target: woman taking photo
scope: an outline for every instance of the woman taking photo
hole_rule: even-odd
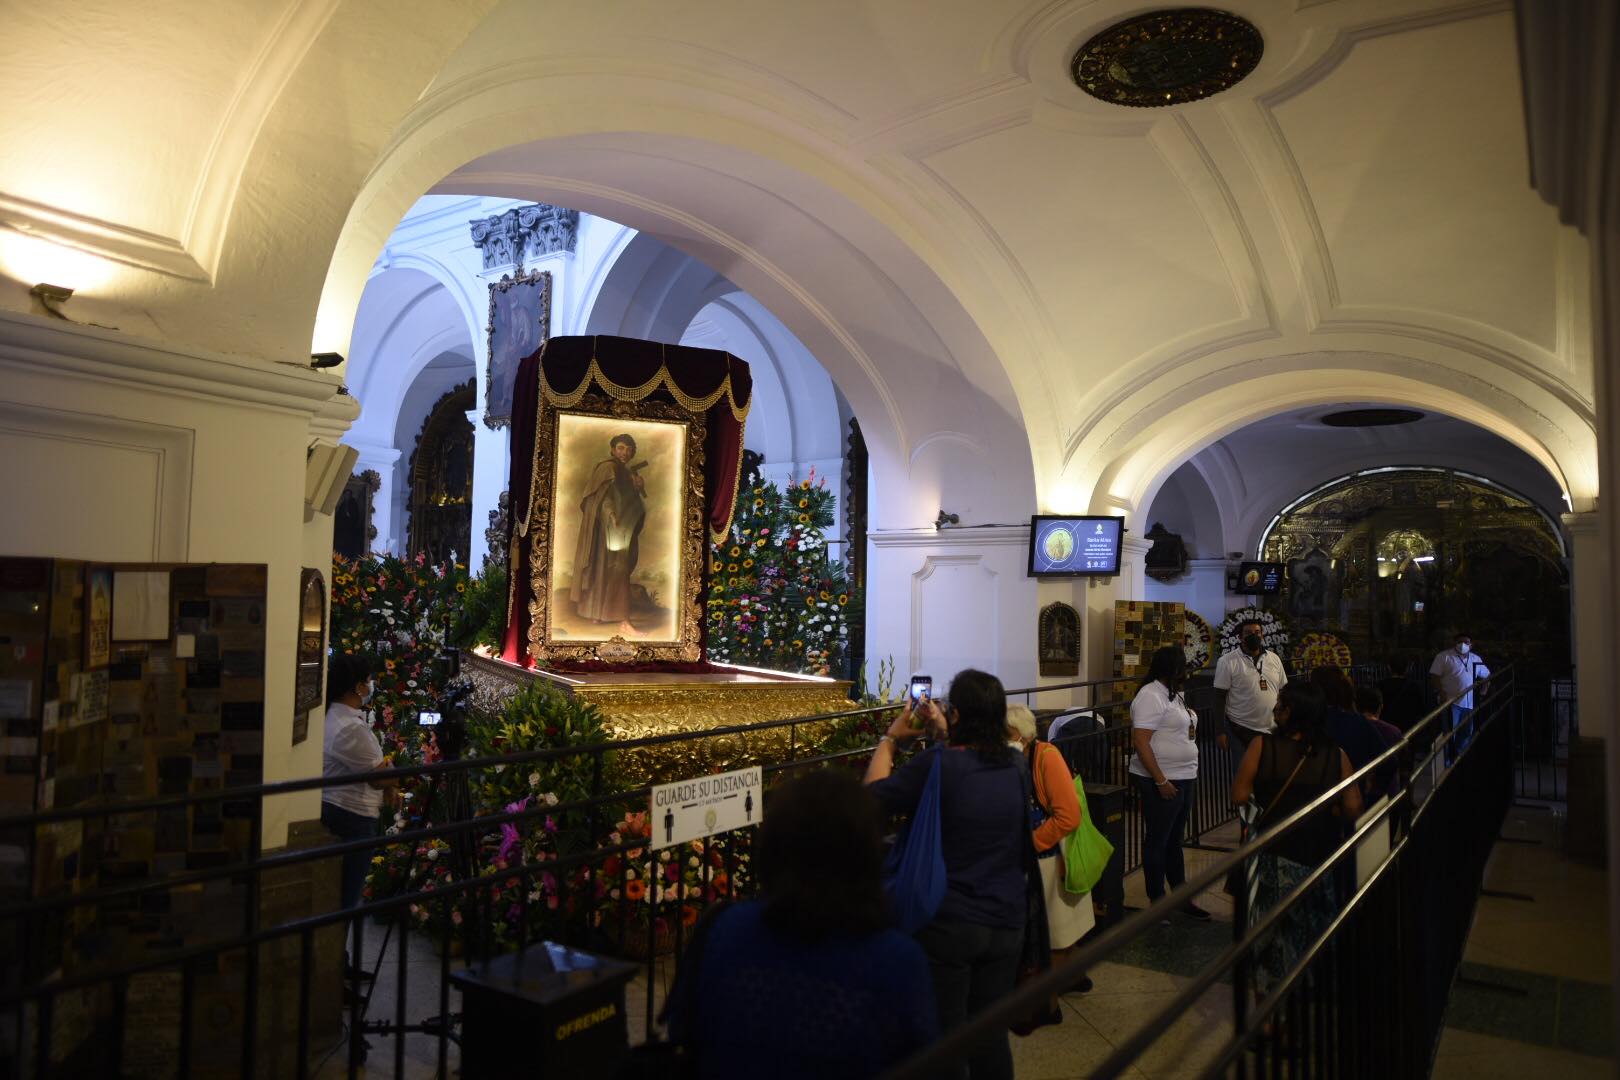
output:
[[[1148,902],[1154,903],[1165,894],[1166,881],[1172,890],[1184,883],[1185,873],[1182,843],[1198,770],[1197,717],[1182,697],[1186,671],[1185,654],[1180,646],[1166,646],[1154,652],[1149,671],[1133,699],[1130,710],[1134,756],[1129,766],[1144,818],[1143,869]],[[1210,913],[1190,902],[1181,909],[1184,914],[1199,920],[1210,920]]]
[[[1007,746],[1005,692],[998,678],[969,668],[952,679],[945,709],[925,700],[914,719],[910,703],[881,740],[866,773],[866,783],[889,815],[911,815],[917,806],[937,756],[932,752],[918,755],[895,771],[895,746],[928,730],[946,735],[947,747],[939,754],[940,840],[946,874],[946,892],[934,918],[914,935],[928,957],[941,1031],[950,1031],[1013,990],[1023,943],[1027,896],[1024,860],[1032,845],[1028,825],[1028,785],[1024,761]],[[1011,1080],[1013,1064],[1006,1028],[999,1029],[968,1052],[965,1075],[974,1080]]]

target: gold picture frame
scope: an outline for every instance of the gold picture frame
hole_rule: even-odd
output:
[[[669,403],[615,401],[593,393],[566,410],[542,403],[536,437],[543,458],[532,483],[530,653],[537,661],[694,662],[701,660],[701,586],[704,552],[704,478],[706,418]],[[634,526],[622,526],[607,505],[615,499],[626,499],[636,518]],[[585,609],[580,606],[576,576],[579,562],[587,563]],[[631,435],[628,457],[613,468],[621,435]],[[641,478],[633,498],[624,486],[632,475]]]

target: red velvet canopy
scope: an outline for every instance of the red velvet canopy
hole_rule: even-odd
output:
[[[664,400],[707,416],[704,480],[709,540],[718,542],[730,529],[741,464],[744,425],[751,401],[751,375],[747,363],[725,352],[612,336],[568,336],[552,338],[520,364],[514,391],[509,487],[511,524],[530,521],[531,507],[526,504],[541,450],[535,445],[540,409],[544,403],[568,409],[593,390],[621,401]],[[509,535],[510,609],[501,655],[506,661],[533,666],[527,650],[533,592],[528,569],[532,536],[514,528]],[[709,560],[702,560],[706,576]]]

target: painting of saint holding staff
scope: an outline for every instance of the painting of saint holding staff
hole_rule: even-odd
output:
[[[635,634],[635,628],[628,621],[631,608],[631,577],[638,560],[640,535],[645,521],[645,480],[641,472],[648,462],[633,463],[638,448],[632,435],[621,432],[610,441],[610,456],[594,467],[580,503],[581,523],[574,564],[574,596],[577,615],[599,623],[619,623],[622,634]]]
[[[630,642],[667,641],[680,637],[674,599],[680,595],[686,428],[684,424],[563,412],[558,416],[556,479],[550,573],[553,602],[549,622],[555,640],[604,641],[619,636]]]

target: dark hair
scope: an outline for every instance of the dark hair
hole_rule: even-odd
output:
[[[883,819],[877,800],[853,775],[841,769],[819,768],[769,791],[754,862],[764,892],[764,920],[776,931],[796,938],[814,940],[830,934],[870,934],[891,925],[892,917],[882,878],[883,850]]]
[[[1288,720],[1278,728],[1278,735],[1290,737],[1297,733],[1301,735],[1310,750],[1330,742],[1326,729],[1326,704],[1321,688],[1309,682],[1291,681],[1283,686],[1279,694],[1279,703],[1286,705],[1289,712]]]
[[[1355,686],[1340,668],[1330,666],[1315,668],[1309,675],[1309,682],[1321,691],[1329,708],[1350,710],[1355,704]]]
[[[610,450],[622,443],[629,446],[633,455],[637,452],[637,444],[633,437],[627,433],[622,433],[610,439]]]
[[[1139,685],[1139,689],[1147,686],[1157,680],[1165,683],[1168,689],[1174,691],[1184,682],[1186,674],[1186,658],[1184,648],[1167,644],[1154,652],[1151,658],[1148,672]]]
[[[1384,707],[1384,698],[1380,690],[1375,687],[1365,686],[1357,689],[1355,695],[1355,706],[1357,711],[1364,714],[1379,715]]]
[[[1472,641],[1472,636],[1467,630],[1459,630],[1454,633],[1453,638],[1453,642],[1466,638]]]
[[[359,683],[368,679],[373,675],[375,668],[370,658],[359,654],[341,653],[331,657],[328,665],[326,697],[326,703],[330,705],[352,689]]]
[[[1242,620],[1237,626],[1240,631],[1249,626],[1253,625],[1260,629],[1263,635],[1264,625],[1261,619],[1254,617],[1250,617]]]
[[[946,698],[955,715],[949,735],[950,744],[973,748],[987,762],[998,762],[1008,756],[1006,729],[1006,695],[1002,684],[996,676],[974,669],[963,669],[953,678]]]

